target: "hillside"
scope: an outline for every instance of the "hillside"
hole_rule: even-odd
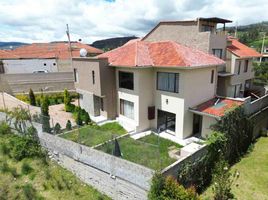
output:
[[[27,45],[27,43],[17,42],[0,42],[0,49],[10,49],[11,46],[13,49],[23,45]]]
[[[96,41],[91,44],[91,46],[101,49],[103,49],[105,51],[111,50],[123,45],[130,40],[135,39],[138,37],[132,36],[129,37],[122,37],[112,38],[101,40]]]

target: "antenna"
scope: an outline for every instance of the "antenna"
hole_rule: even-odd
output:
[[[67,30],[66,28],[66,33],[68,38],[69,48],[70,55],[70,59],[72,59],[72,53],[71,44],[70,37],[69,28],[68,24],[66,24]]]

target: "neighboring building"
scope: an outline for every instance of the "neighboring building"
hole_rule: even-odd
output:
[[[268,46],[265,46],[263,49],[261,61],[264,62],[268,62]]]
[[[259,58],[261,55],[253,49],[241,43],[237,39],[229,37],[228,41],[226,61],[226,66],[218,69],[218,83],[217,94],[221,96],[236,97],[245,97],[250,96],[250,92],[251,90],[254,77],[254,72],[253,63],[254,59]]]
[[[19,47],[13,50],[6,50],[0,52],[0,60],[2,60],[4,71],[7,75],[8,74],[31,73],[39,71],[52,72],[72,72],[71,61],[71,57],[69,45],[67,42],[53,42],[51,43],[35,43]],[[77,42],[71,42],[72,50],[72,56],[79,56],[79,51],[83,48],[87,50],[88,54],[87,56],[95,56],[99,54],[103,53],[103,51],[95,48],[88,45]]]

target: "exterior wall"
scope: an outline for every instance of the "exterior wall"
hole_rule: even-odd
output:
[[[161,24],[143,40],[153,42],[158,41],[171,40],[179,43],[183,45],[189,46],[206,52],[210,52],[209,51],[210,32],[200,32],[196,23],[186,24],[179,24],[173,23],[175,24]]]
[[[211,131],[211,126],[215,124],[217,123],[215,122],[217,122],[215,118],[207,116],[202,116],[202,130],[201,135],[203,138],[207,138],[211,133],[212,129]]]
[[[107,118],[115,118],[117,114],[116,111],[116,103],[115,80],[115,73],[113,68],[108,65],[107,59],[80,58],[75,58],[73,61],[73,66],[77,71],[78,75],[78,79],[75,83],[75,88],[83,94],[83,98],[85,95],[86,100],[80,100],[84,103],[80,104],[92,115],[97,116],[101,115]],[[103,111],[99,109],[101,109],[100,102],[103,97]],[[93,72],[94,71],[95,82],[93,85]],[[86,106],[86,104],[91,104],[90,106]]]
[[[95,111],[94,102],[93,104],[94,100],[94,96],[93,93],[91,93],[85,90],[77,89],[76,88],[76,92],[80,94],[81,95],[82,95],[82,99],[80,95],[80,97],[79,100],[81,108],[85,109],[90,115],[95,116],[96,116]]]
[[[226,58],[226,54],[227,40],[227,36],[223,34],[210,34],[210,38],[209,45],[210,43],[209,49],[209,53],[211,54],[214,52],[211,50],[216,49],[222,49],[222,59],[225,60]]]
[[[73,70],[72,66],[71,65],[71,60],[69,59],[64,60],[58,59],[57,58],[58,67],[58,71],[61,72],[72,72]]]
[[[35,71],[42,70],[46,70],[49,72],[58,72],[57,63],[56,59],[16,59],[12,60],[3,60],[4,69],[6,74],[15,74],[28,73],[32,73]],[[46,65],[46,66],[44,65],[45,63]]]

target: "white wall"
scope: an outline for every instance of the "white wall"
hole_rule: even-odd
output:
[[[4,67],[5,71],[6,74],[10,74],[27,73],[32,73],[35,71],[42,70],[46,70],[50,72],[58,72],[56,59],[16,59],[12,60],[3,60]],[[45,63],[46,65],[46,66],[44,65]]]
[[[217,123],[215,122],[217,122],[215,118],[207,116],[202,116],[202,134],[201,134],[203,138],[204,138],[208,137],[211,133],[212,132],[211,127],[213,125]]]

